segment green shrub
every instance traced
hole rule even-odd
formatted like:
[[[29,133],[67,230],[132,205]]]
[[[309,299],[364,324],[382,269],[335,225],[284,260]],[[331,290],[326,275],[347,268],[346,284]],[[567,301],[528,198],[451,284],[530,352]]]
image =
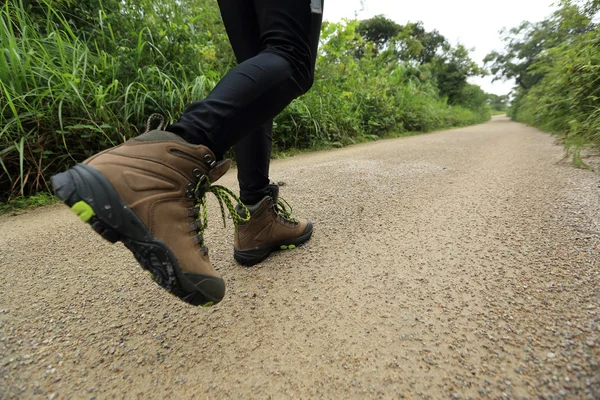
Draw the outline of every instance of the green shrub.
[[[233,60],[214,0],[191,0],[184,6],[171,0],[110,0],[111,13],[107,13],[101,0],[69,1],[32,1],[25,5],[19,0],[8,0],[0,9],[0,88],[0,201],[31,195],[48,189],[49,177],[103,149],[116,145],[140,133],[149,114],[157,112],[174,121],[190,102],[203,98],[232,64]],[[468,105],[452,106],[440,96],[435,81],[426,74],[429,67],[404,63],[388,54],[375,51],[375,46],[356,33],[357,20],[324,25],[314,87],[308,94],[295,101],[277,117],[274,142],[276,150],[334,147],[381,138],[396,133],[431,130],[481,122],[489,118],[489,110],[478,96]]]
[[[544,74],[544,78],[526,94],[522,94],[513,108],[513,115],[521,121],[553,133],[564,134],[567,145],[600,145],[600,27],[593,31],[579,36],[571,43],[566,43],[551,49],[534,67]]]

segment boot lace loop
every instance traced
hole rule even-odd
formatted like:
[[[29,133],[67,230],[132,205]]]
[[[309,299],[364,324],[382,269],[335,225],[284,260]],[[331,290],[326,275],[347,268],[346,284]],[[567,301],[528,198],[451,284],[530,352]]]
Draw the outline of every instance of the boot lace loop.
[[[162,114],[156,113],[153,114],[148,117],[146,125],[146,131],[143,133],[148,133],[151,129],[151,127],[154,121],[159,121],[159,125],[156,128],[156,130],[162,130],[165,126],[165,120]]]
[[[204,231],[208,226],[208,212],[206,202],[206,194],[211,193],[216,197],[219,203],[222,218],[224,226],[226,226],[226,215],[225,208],[227,209],[235,225],[248,222],[250,218],[250,213],[248,209],[234,192],[223,186],[211,184],[209,178],[204,174],[195,185],[192,196],[196,204],[192,209],[192,215],[196,217],[194,228],[197,228],[197,241],[204,248],[204,240],[203,235]],[[232,199],[239,205],[244,212],[244,216],[240,215],[236,210],[235,206]]]
[[[273,204],[273,208],[280,218],[289,223],[294,224],[298,224],[299,222],[298,220],[292,217],[293,208],[284,198],[279,197],[275,203]]]

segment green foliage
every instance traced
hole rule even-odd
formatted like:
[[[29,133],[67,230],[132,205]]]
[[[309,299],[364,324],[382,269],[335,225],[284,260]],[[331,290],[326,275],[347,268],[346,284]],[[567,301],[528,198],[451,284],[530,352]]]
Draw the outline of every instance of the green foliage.
[[[440,96],[434,80],[425,78],[425,71],[386,57],[384,53],[378,54],[372,50],[376,45],[360,35],[360,22],[352,21],[345,24],[324,23],[321,58],[317,65],[315,84],[309,93],[291,104],[276,120],[277,126],[274,141],[278,148],[304,148],[345,145],[389,136],[392,132],[398,133],[416,131],[424,132],[447,127],[479,123],[490,118],[486,95],[477,87],[479,97],[460,107],[451,107],[445,98]],[[355,48],[366,49],[361,57],[356,57]],[[465,100],[470,94],[464,93]]]
[[[600,5],[599,1],[590,1],[580,4],[569,1],[563,1],[560,8],[549,19],[537,24],[523,42],[514,41],[523,49],[531,49],[538,45],[544,49],[527,59],[526,68],[521,72],[520,85],[515,94],[510,111],[512,118],[554,133],[564,135],[566,145],[573,146],[600,145],[600,26],[594,22],[594,13],[598,12]],[[577,156],[577,150],[571,154]]]
[[[491,64],[491,71],[496,75],[496,79],[506,78],[510,79],[514,78],[521,89],[528,90],[537,84],[543,78],[543,74],[531,68],[547,50],[564,43],[568,43],[579,35],[593,30],[596,25],[592,23],[593,15],[593,8],[589,8],[589,11],[584,11],[571,1],[566,0],[561,2],[561,8],[556,11],[547,19],[538,23],[523,22],[520,26],[502,32],[506,46],[503,52],[491,52],[484,61]]]
[[[419,23],[411,23],[406,26],[408,33],[412,39],[418,41],[421,46],[419,53],[414,56],[416,61],[417,61],[421,64],[432,63],[438,54],[440,49],[448,48],[449,44],[446,38],[436,30],[429,32],[425,30],[422,23],[418,22]]]
[[[588,144],[600,145],[600,27],[595,30],[581,35],[569,43],[565,43],[551,49],[532,67],[543,74],[544,78],[528,92],[522,93],[515,104],[513,115],[520,120],[550,132],[566,134],[566,144],[580,146]]]
[[[508,108],[509,95],[503,95],[487,94],[487,101],[493,113],[503,114],[507,113]]]
[[[403,61],[412,61],[422,64],[430,63],[437,57],[440,50],[449,46],[447,39],[436,30],[429,32],[425,30],[422,22],[410,23],[404,26],[398,24],[382,15],[378,15],[370,19],[360,21],[357,27],[356,32],[366,40],[373,43],[379,51],[390,51],[399,59]]]
[[[85,159],[99,150],[118,144],[138,133],[148,115],[154,112],[160,112],[172,118],[180,114],[191,101],[205,96],[215,83],[194,64],[191,68],[167,61],[157,43],[141,39],[148,30],[142,28],[133,43],[114,41],[113,45],[100,45],[100,41],[105,40],[110,26],[104,25],[105,31],[93,33],[96,38],[92,43],[75,34],[67,18],[50,6],[46,7],[45,21],[38,16],[35,21],[22,5],[17,6],[6,3],[0,12],[0,44],[8,50],[0,54],[0,172],[0,197],[31,194],[48,187],[48,177],[68,165]],[[144,60],[147,50],[154,59]],[[114,48],[114,55],[101,48]]]
[[[464,96],[469,93],[467,78],[473,76],[482,76],[486,73],[469,57],[469,51],[462,44],[454,48],[446,45],[443,53],[440,57],[436,57],[433,62],[432,74],[437,83],[441,95],[447,97],[451,104],[460,105],[465,105],[473,102]]]
[[[0,7],[0,45],[4,50],[0,55],[0,201],[26,197],[47,189],[50,176],[99,151],[139,134],[147,117],[154,112],[162,113],[172,120],[178,117],[190,102],[204,98],[234,61],[214,0],[189,0],[184,3],[170,0],[9,0]],[[281,153],[301,149],[335,147],[415,131],[421,132],[482,122],[489,118],[487,99],[481,90],[466,84],[466,76],[474,71],[466,50],[459,48],[435,56],[436,62],[401,61],[396,53],[383,50],[361,35],[358,20],[344,23],[324,23],[315,85],[308,94],[295,101],[277,117],[274,142],[275,150]],[[415,25],[403,28],[396,40],[401,40],[408,31],[421,51],[414,56],[428,59],[440,41]],[[447,93],[440,94],[439,84],[445,79],[463,82],[452,87],[459,93],[450,102]],[[456,63],[453,70],[446,63]]]
[[[35,195],[27,197],[18,197],[13,199],[8,202],[4,203],[0,203],[0,215],[21,210],[39,207],[58,203],[59,199],[46,192],[41,192]]]
[[[378,15],[370,19],[361,21],[356,28],[356,32],[369,42],[375,45],[375,53],[380,52],[380,57],[390,60],[397,60],[408,65],[419,65],[422,71],[427,71],[428,76],[434,80],[441,96],[447,97],[450,104],[457,105],[473,104],[473,100],[463,97],[470,94],[467,79],[472,76],[485,76],[485,71],[476,64],[470,57],[470,51],[462,45],[452,46],[443,35],[436,31],[427,32],[421,22],[409,23],[404,26],[398,24],[382,15]],[[363,49],[361,56],[365,51],[359,44],[358,48]],[[483,106],[483,102],[477,106]]]
[[[357,33],[362,36],[365,40],[373,43],[379,50],[384,50],[393,39],[400,34],[403,29],[403,27],[394,21],[387,18],[383,15],[378,15],[373,18],[361,21],[356,30]]]

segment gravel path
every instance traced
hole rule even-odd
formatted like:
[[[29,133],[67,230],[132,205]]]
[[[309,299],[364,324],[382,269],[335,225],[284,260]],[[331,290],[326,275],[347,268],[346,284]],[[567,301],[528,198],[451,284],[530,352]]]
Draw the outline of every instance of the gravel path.
[[[162,291],[146,276],[123,246],[105,243],[63,206],[54,206],[0,219],[0,398],[200,398],[297,398],[600,399],[600,177],[589,171],[573,169],[552,137],[500,117],[484,125],[309,154],[273,162],[272,178],[284,183],[280,193],[294,205],[296,214],[312,218],[316,227],[312,241],[295,251],[279,253],[254,268],[243,268],[233,262],[231,225],[223,229],[213,200],[208,237],[212,259],[227,281],[228,291],[223,303],[210,309],[193,309]],[[228,173],[222,183],[235,188],[235,172]]]

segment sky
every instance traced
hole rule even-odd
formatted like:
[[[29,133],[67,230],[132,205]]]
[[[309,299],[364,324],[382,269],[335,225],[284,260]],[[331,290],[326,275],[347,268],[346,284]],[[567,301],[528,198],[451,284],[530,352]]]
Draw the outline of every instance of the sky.
[[[400,24],[411,22],[422,21],[426,30],[437,30],[454,44],[461,43],[468,48],[475,48],[471,58],[482,65],[483,58],[492,50],[502,50],[504,46],[499,32],[504,26],[509,28],[517,26],[523,21],[538,22],[550,15],[554,9],[553,4],[557,0],[504,0],[500,1],[478,0],[415,0],[411,1],[399,0],[364,0],[364,10],[361,10],[360,0],[325,0],[324,19],[330,21],[338,21],[344,18],[366,19],[381,13]],[[499,81],[492,83],[493,76],[482,78],[471,78],[470,82],[477,84],[488,93],[508,94],[514,85],[512,81],[505,82]]]

